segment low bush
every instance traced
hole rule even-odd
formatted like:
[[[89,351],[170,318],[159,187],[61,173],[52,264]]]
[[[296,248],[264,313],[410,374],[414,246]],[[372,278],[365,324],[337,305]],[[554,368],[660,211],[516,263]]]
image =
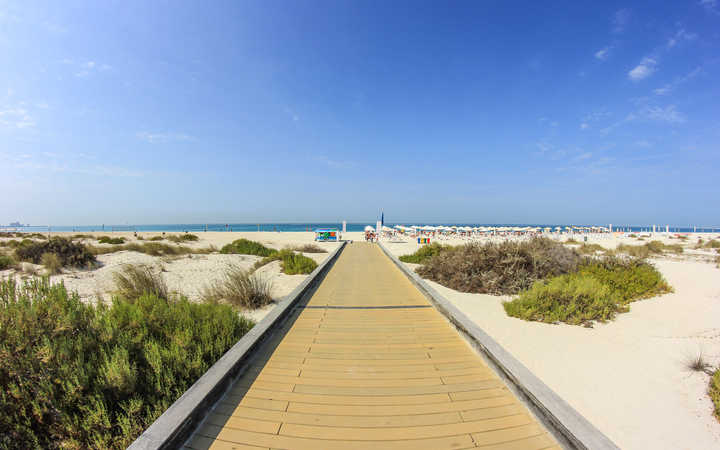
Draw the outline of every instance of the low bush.
[[[164,237],[162,236],[154,236],[148,239],[151,241],[159,241],[164,240]]]
[[[102,244],[111,244],[116,245],[123,244],[125,243],[125,239],[121,237],[114,238],[107,236],[103,236],[99,238],[98,237],[98,242]]]
[[[204,301],[217,303],[220,302],[226,302],[234,306],[247,309],[254,309],[262,307],[272,302],[271,291],[272,285],[270,281],[263,278],[249,270],[245,270],[236,266],[229,266],[221,279],[203,289],[201,295]]]
[[[448,250],[452,247],[445,245],[441,245],[437,243],[430,243],[432,244],[425,245],[421,247],[415,252],[412,254],[399,256],[399,260],[403,262],[408,263],[422,264],[433,256],[434,256],[446,250]]]
[[[15,263],[14,259],[10,256],[8,255],[0,254],[0,270],[6,270],[12,268]]]
[[[709,385],[708,393],[714,406],[714,414],[717,419],[720,420],[720,368],[715,370],[715,371],[710,380]]]
[[[121,271],[113,273],[113,277],[118,295],[123,298],[128,300],[133,301],[146,294],[150,294],[163,299],[169,299],[168,289],[161,273],[154,271],[150,266],[144,265],[124,265]]]
[[[259,256],[263,257],[267,257],[277,252],[277,251],[266,247],[257,242],[244,239],[238,239],[229,244],[225,245],[220,252],[224,254],[242,254]]]
[[[278,252],[274,252],[269,256],[264,258],[256,263],[254,267],[256,269],[265,265],[273,261],[279,260],[281,263],[281,271],[286,274],[290,275],[299,274],[309,274],[317,267],[317,263],[312,259],[301,254],[295,253],[289,250],[285,249]]]
[[[628,237],[632,238],[636,238],[639,236],[636,234],[632,233],[628,235]]]
[[[652,255],[661,255],[667,252],[678,254],[683,252],[683,247],[679,244],[671,244],[669,245],[657,240],[655,240],[639,246],[622,244],[619,244],[615,251],[623,253],[635,258],[647,258]]]
[[[623,259],[611,257],[598,260],[586,260],[575,272],[554,277],[544,281],[538,281],[529,289],[520,293],[517,298],[503,304],[508,315],[526,320],[546,322],[548,323],[561,322],[572,324],[581,324],[591,321],[605,322],[614,318],[617,313],[628,312],[630,302],[663,294],[673,291],[660,274],[652,265],[637,259]]]
[[[695,247],[695,249],[700,249],[704,248],[713,249],[720,249],[720,241],[712,239],[704,243],[702,239],[700,239]]]
[[[155,242],[146,242],[140,243],[132,242],[124,245],[115,245],[111,247],[105,247],[89,246],[89,250],[95,255],[111,253],[122,251],[133,251],[146,254],[153,256],[167,256],[193,254],[206,254],[218,251],[212,246],[204,248],[192,248],[185,246],[178,246]]]
[[[425,261],[416,271],[420,276],[437,282],[452,289],[463,292],[499,294],[514,294],[530,287],[535,281],[553,276],[575,271],[582,258],[577,252],[559,243],[546,238],[535,238],[524,242],[506,241],[501,243],[469,244],[462,246],[443,249]]]
[[[198,241],[199,237],[198,236],[193,234],[185,233],[186,234],[178,235],[170,235],[166,238],[172,242],[179,243],[193,241]]]
[[[315,244],[305,244],[303,245],[293,246],[286,248],[289,250],[304,253],[327,253],[327,250],[324,249]]]
[[[226,305],[198,304],[181,299],[173,303],[148,294],[133,302],[117,299],[109,306],[84,304],[76,293],[68,293],[62,284],[50,285],[47,280],[35,279],[20,287],[13,279],[0,282],[0,448],[18,448],[71,449],[90,448],[124,449],[252,327],[252,323],[244,319]]]
[[[50,275],[61,273],[62,263],[60,259],[57,254],[53,253],[44,253],[41,258],[41,263],[46,269]]]
[[[578,247],[577,251],[582,254],[595,254],[598,252],[606,253],[606,249],[600,245],[594,243],[590,244],[584,243]]]
[[[317,268],[317,264],[314,260],[299,253],[287,252],[279,252],[281,263],[283,273],[290,275],[299,274],[309,274]]]
[[[15,250],[15,254],[18,260],[40,264],[43,255],[47,253],[56,254],[61,262],[62,266],[85,267],[96,262],[95,257],[86,246],[80,243],[76,243],[69,239],[60,237],[54,237],[45,241],[23,241]]]

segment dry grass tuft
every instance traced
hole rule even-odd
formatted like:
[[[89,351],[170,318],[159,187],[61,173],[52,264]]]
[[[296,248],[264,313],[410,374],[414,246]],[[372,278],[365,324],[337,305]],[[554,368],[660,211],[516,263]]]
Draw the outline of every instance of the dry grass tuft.
[[[230,265],[226,270],[221,279],[203,289],[201,296],[205,302],[216,303],[228,303],[236,307],[247,309],[256,309],[270,304],[273,300],[271,294],[272,284],[270,280],[265,279],[252,271],[243,269],[237,266]]]
[[[146,294],[151,294],[157,297],[167,300],[169,299],[169,294],[167,286],[161,274],[150,267],[146,265],[128,265],[123,266],[121,271],[113,274],[113,276],[117,291],[120,296],[130,301],[136,300]]]

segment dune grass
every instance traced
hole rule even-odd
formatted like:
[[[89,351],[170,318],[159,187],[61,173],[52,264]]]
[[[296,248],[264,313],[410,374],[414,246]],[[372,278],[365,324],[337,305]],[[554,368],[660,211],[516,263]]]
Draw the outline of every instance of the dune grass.
[[[501,294],[514,294],[530,287],[535,281],[553,276],[575,271],[582,258],[576,251],[547,238],[536,238],[524,242],[506,241],[499,243],[490,242],[483,244],[474,243],[456,247],[435,248],[439,251],[423,261],[423,265],[416,270],[419,275],[460,292]]]
[[[287,247],[287,250],[299,252],[304,253],[327,253],[327,250],[324,249],[315,244],[310,243],[310,244],[291,246]]]
[[[683,247],[679,244],[665,244],[660,241],[654,240],[642,245],[631,245],[621,244],[617,246],[615,253],[623,253],[636,258],[647,258],[654,255],[662,255],[666,253],[671,253],[678,254],[683,253]]]
[[[168,256],[194,254],[206,254],[218,251],[215,247],[211,246],[203,248],[191,248],[186,246],[172,245],[156,242],[144,242],[140,243],[132,242],[127,244],[108,247],[88,246],[89,250],[95,255],[111,253],[122,251],[133,251],[146,254],[153,256]]]
[[[593,321],[605,322],[612,319],[618,314],[629,310],[628,304],[634,301],[667,293],[673,291],[659,272],[650,264],[638,259],[624,259],[613,257],[600,259],[587,259],[579,266],[577,271],[535,282],[531,288],[520,293],[517,298],[502,305],[508,315],[526,320],[551,323],[562,322],[577,325]]]
[[[198,241],[199,237],[198,236],[193,234],[185,233],[186,234],[176,235],[168,235],[167,239],[175,243],[192,242]]]
[[[56,253],[44,253],[41,258],[41,263],[46,269],[48,273],[52,275],[60,273],[62,268],[62,262]]]
[[[278,251],[266,247],[260,243],[243,238],[233,241],[233,242],[222,247],[220,253],[227,254],[239,254],[252,255],[264,257],[267,257]]]
[[[117,297],[110,306],[93,306],[82,302],[76,293],[68,293],[62,284],[51,285],[46,279],[35,279],[20,285],[11,279],[0,282],[0,448],[84,449],[89,448],[124,449],[254,325],[226,305],[192,303],[183,298],[172,302],[146,294],[131,302]]]
[[[720,368],[717,368],[714,372],[710,380],[709,385],[708,394],[714,406],[714,414],[716,418],[720,421]]]
[[[432,257],[444,251],[447,251],[451,249],[451,246],[438,244],[439,243],[431,243],[421,247],[415,252],[411,254],[399,256],[399,260],[406,263],[410,263],[421,264],[423,263]]]
[[[15,265],[15,261],[12,256],[3,254],[0,254],[0,270],[6,270],[11,268]]]
[[[153,295],[162,299],[169,300],[170,298],[167,286],[160,272],[147,265],[131,265],[129,264],[122,267],[121,271],[113,273],[113,278],[116,288],[117,294],[121,297],[129,301],[133,301],[145,295]]]
[[[272,285],[271,281],[263,278],[251,270],[246,270],[236,266],[229,266],[225,271],[221,279],[205,287],[201,293],[201,297],[205,302],[220,303],[225,302],[237,307],[247,309],[256,309],[270,304],[273,300],[271,296]]]
[[[116,245],[125,243],[125,239],[121,237],[115,237],[115,238],[108,236],[102,236],[98,238],[97,237],[98,243],[105,244],[111,244]]]

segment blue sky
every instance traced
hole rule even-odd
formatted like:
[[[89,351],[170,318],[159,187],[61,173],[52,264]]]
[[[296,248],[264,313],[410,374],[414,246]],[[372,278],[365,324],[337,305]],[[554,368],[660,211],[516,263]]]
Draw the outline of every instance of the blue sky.
[[[32,224],[167,223],[374,220],[382,207],[388,221],[507,223],[653,223],[720,225],[718,169],[720,157],[720,0],[677,2],[542,2],[264,1],[192,2],[176,1],[52,2],[0,1],[0,224],[18,220]]]

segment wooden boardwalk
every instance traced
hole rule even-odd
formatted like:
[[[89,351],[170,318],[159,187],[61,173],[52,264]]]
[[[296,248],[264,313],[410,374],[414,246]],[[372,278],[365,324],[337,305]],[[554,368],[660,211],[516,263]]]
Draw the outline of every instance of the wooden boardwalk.
[[[347,246],[310,300],[295,311],[285,328],[261,349],[249,370],[217,405],[186,445],[193,449],[298,449],[321,450],[344,449],[463,449],[467,448],[532,449],[559,448],[556,442],[443,317],[374,244],[355,243]]]

